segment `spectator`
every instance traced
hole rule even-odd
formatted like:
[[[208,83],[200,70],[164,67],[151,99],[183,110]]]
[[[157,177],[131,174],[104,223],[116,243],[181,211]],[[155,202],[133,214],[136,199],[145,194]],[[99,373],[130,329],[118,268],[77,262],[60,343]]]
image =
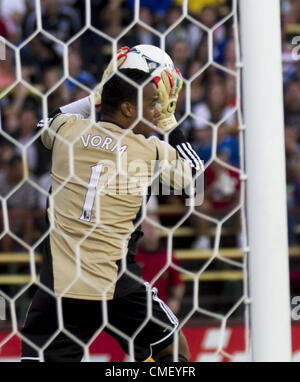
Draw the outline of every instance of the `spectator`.
[[[189,65],[190,54],[188,41],[184,39],[178,39],[170,46],[169,51],[170,57],[172,58],[175,67],[179,68],[180,71],[183,77],[186,77],[186,73]]]
[[[198,61],[202,68],[208,61],[208,41],[207,37],[205,37],[201,39],[201,40],[195,48],[194,59],[197,63]]]
[[[203,76],[199,75],[197,75],[191,83],[191,99],[190,97],[191,105],[192,107],[199,103],[204,97],[204,95]],[[190,78],[194,76],[199,72],[201,71],[202,67],[201,63],[198,61],[193,61],[190,65],[190,66],[187,72],[188,78]]]
[[[298,81],[293,81],[289,83],[288,83],[285,90],[284,97],[285,116],[285,120],[286,124],[296,126],[300,126],[300,82]]]
[[[296,24],[300,23],[300,1],[298,0],[289,0],[288,5],[286,1],[285,0],[284,17],[284,24]]]
[[[206,26],[207,28],[211,28],[215,26],[217,23],[219,18],[218,9],[215,7],[211,6],[207,6],[202,9],[200,15],[199,13],[197,18],[198,18],[200,22]],[[214,43],[217,44],[224,40],[225,36],[225,29],[224,25],[220,25],[214,32]]]
[[[89,88],[89,89],[93,89],[94,88],[96,84],[95,80],[92,75],[91,75],[82,68],[83,63],[80,54],[76,51],[74,50],[69,53],[69,75],[78,82],[83,84]],[[71,96],[75,89],[77,85],[73,82],[71,80],[67,80],[67,86]]]
[[[36,128],[38,121],[38,119],[34,111],[30,109],[23,109],[21,112],[20,117],[18,133],[18,142],[23,146],[17,148],[18,155],[22,155],[23,148],[28,144],[29,144],[26,148],[26,156],[28,168],[31,173],[35,173],[37,169],[38,165],[38,155],[37,144],[34,140],[34,136],[36,132]]]
[[[172,256],[171,265],[167,266],[168,259],[167,254],[167,248],[163,245],[161,245],[160,236],[161,238],[161,229],[152,224],[148,220],[144,220],[142,224],[142,229],[144,233],[136,258],[136,262],[142,267],[142,277],[147,281],[151,283],[153,282],[153,286],[157,288],[159,298],[166,302],[175,314],[179,313],[181,303],[184,293],[184,285],[181,279],[180,274],[174,267],[173,265],[180,266],[173,253]],[[159,220],[156,213],[147,216],[156,224],[159,224]]]
[[[297,62],[295,62],[295,58],[299,60],[299,50],[296,49],[295,54],[296,52],[296,58],[293,53],[293,52],[296,46],[290,42],[292,42],[293,35],[284,30],[283,29],[282,36],[282,61],[283,79],[284,87],[289,81],[294,80],[296,80],[298,76],[294,73],[297,71],[296,65],[297,67]]]
[[[211,127],[207,125],[195,128],[194,129],[194,134],[195,140],[194,144],[196,152],[200,155],[205,164],[209,161],[212,155],[212,146],[213,132]]]
[[[298,243],[297,236],[295,230],[296,226],[300,223],[300,144],[298,143],[299,135],[299,130],[295,127],[286,124],[285,131],[285,142],[286,164],[287,199],[288,213],[288,224],[289,244],[294,245]]]
[[[108,39],[87,31],[84,35],[84,40],[81,47],[83,54],[85,67],[95,76],[99,75],[99,67],[101,75],[101,68],[105,68],[110,60],[112,52],[111,38],[118,39],[118,47],[127,46],[131,46],[130,40],[135,31],[135,27],[130,28],[126,34],[121,36],[123,29],[133,22],[134,17],[124,0],[116,0],[112,1],[106,0],[93,0],[91,3],[91,23],[96,29],[109,36],[110,38]],[[91,61],[94,65],[94,68],[90,65]],[[98,46],[95,51],[94,46]]]
[[[107,2],[107,4],[101,11],[101,19],[102,23],[101,26],[101,30],[111,37],[116,39],[121,32],[122,30],[122,16],[121,1],[119,0],[115,0],[117,1],[111,1]]]
[[[171,7],[170,7],[165,15],[165,17],[161,20],[160,24],[157,25],[157,29],[162,33],[166,30],[174,25],[181,16],[182,15],[182,11],[181,7],[175,6],[173,3]]]
[[[191,108],[192,108],[203,99],[204,91],[203,80],[203,76],[199,75],[197,77],[197,72],[201,71],[201,65],[199,61],[192,61],[187,71],[187,77],[190,81],[190,95],[189,100]],[[186,86],[184,86],[180,94],[177,102],[176,115],[178,122],[185,113],[186,107]],[[187,137],[192,141],[194,140],[193,133],[193,124],[190,117],[185,119],[181,127],[180,127],[184,132]],[[196,75],[196,76],[191,82],[191,78]]]
[[[59,0],[42,0],[42,25],[43,29],[52,35],[58,40],[65,43],[73,37],[81,29],[81,25],[79,17],[76,11],[71,7],[60,4]],[[35,68],[36,74],[36,82],[40,84],[44,72],[46,68],[57,65],[61,65],[61,61],[63,54],[63,44],[53,40],[44,35],[39,33],[33,40],[22,49],[22,65],[31,66]],[[37,26],[36,19],[36,14],[33,10],[24,21],[23,36],[23,40],[32,35],[35,31]],[[79,50],[79,40],[77,40],[72,44]]]
[[[7,18],[11,17],[16,14],[19,15],[23,15],[26,11],[26,7],[25,0],[1,0],[0,8],[1,14],[3,17]]]
[[[51,90],[51,93],[47,96],[48,106],[48,110],[54,110],[58,109],[62,105],[67,104],[70,100],[70,96],[65,82],[57,88],[56,87],[62,76],[61,69],[54,67],[52,67],[45,71],[43,78],[43,85],[42,83],[43,89],[42,89],[44,95]]]
[[[188,4],[189,8],[189,13],[194,16],[196,16],[206,7],[216,8],[218,10],[221,6],[225,4],[227,0],[189,0]],[[174,3],[181,6],[183,2],[183,0],[174,0]]]
[[[224,60],[223,65],[227,68],[235,72],[236,70],[236,50],[235,43],[234,39],[229,39],[226,43],[224,49]]]
[[[145,7],[149,9],[154,16],[155,18],[154,22],[155,26],[157,24],[167,16],[168,12],[169,9],[172,4],[172,0],[140,0],[140,8]],[[126,0],[125,4],[133,13],[135,4],[135,0]]]
[[[15,92],[10,95],[10,97],[4,100],[5,104],[3,113],[5,118],[5,122],[3,125],[5,131],[15,138],[18,134],[19,120],[22,109],[30,108],[38,110],[39,106],[38,102],[34,94],[30,94],[28,88],[21,83],[15,88]],[[28,74],[27,68],[22,69],[22,77],[24,81],[30,82]]]
[[[15,155],[16,151],[16,149],[14,145],[8,141],[6,140],[2,140],[0,146],[0,173],[3,173],[7,171],[8,165],[8,164],[13,156]]]
[[[0,17],[0,36],[5,37],[3,38],[8,38],[8,36],[7,27],[4,19],[2,18],[4,17]]]
[[[30,71],[31,75],[30,83],[33,83],[37,85],[41,85],[45,71],[53,67],[62,66],[62,60],[60,51],[56,49],[56,45],[49,39],[38,33],[28,44],[27,43],[21,51],[21,63],[23,68],[25,67]]]
[[[178,7],[172,6],[167,13],[165,18],[162,23],[158,26],[159,32],[164,33],[167,29],[170,32],[166,36],[166,46],[167,50],[170,50],[172,45],[178,40],[183,40],[188,41],[188,32],[186,27],[184,23],[178,23],[178,19],[182,16],[182,9]]]
[[[130,35],[128,39],[128,44],[130,47],[141,44],[148,44],[158,46],[160,45],[160,41],[159,37],[147,28],[142,25],[139,22],[132,30]],[[142,7],[140,10],[140,14],[139,18],[141,22],[153,28],[153,16],[150,10],[146,7]]]
[[[7,171],[0,171],[0,193],[1,197],[6,197],[12,190],[16,188],[15,192],[6,199],[7,203],[10,233],[12,232],[24,240],[24,242],[30,245],[33,244],[33,238],[34,210],[37,206],[37,192],[26,180],[18,189],[17,187],[23,179],[23,168],[22,157],[15,155],[10,160],[8,164]],[[10,251],[17,250],[13,243],[13,238],[9,235],[5,235],[1,241],[1,245],[2,251]],[[1,217],[0,221],[3,221],[3,209],[1,212]],[[1,227],[2,231],[5,227]]]
[[[0,5],[0,13],[6,26],[8,40],[17,45],[22,33],[21,27],[23,18],[26,11],[26,5],[25,0],[1,0]],[[0,34],[1,36],[1,31]]]
[[[225,79],[225,86],[226,100],[225,102],[226,106],[231,108],[237,106],[236,103],[236,78],[234,77],[235,76],[227,75]]]
[[[212,28],[218,22],[219,18],[218,9],[215,7],[205,7],[193,14],[194,18],[202,24],[208,28]],[[187,27],[188,36],[188,40],[190,45],[193,56],[199,44],[204,40],[207,40],[207,32],[203,29],[199,27],[196,23],[191,22]],[[216,56],[216,52],[218,45],[222,43],[226,37],[226,31],[224,25],[220,25],[215,29],[213,34],[214,44],[214,56]],[[216,59],[216,57],[213,58]]]
[[[226,105],[227,98],[224,83],[219,82],[208,86],[206,98],[204,101],[199,103],[195,106],[193,111],[196,117],[200,118],[195,122],[197,128],[202,128],[206,126],[208,122],[215,124],[225,119],[226,125],[229,127],[235,123],[235,118],[233,114],[234,110],[232,107]]]
[[[217,152],[221,152],[223,157],[224,157],[226,162],[232,165],[232,166],[239,167],[239,144],[238,137],[227,134],[227,127],[223,125],[221,125],[218,129],[218,139]]]
[[[289,51],[289,59],[293,61],[292,62],[292,63],[293,64],[286,68],[285,77],[285,84],[286,84],[291,81],[299,82],[300,80],[300,60],[297,61],[292,60],[292,55],[291,51],[290,53]],[[286,66],[288,62],[289,61],[286,61]]]
[[[71,38],[78,32],[80,31],[81,26],[79,17],[76,11],[70,7],[65,5],[61,5],[59,0],[42,0],[42,23],[43,29],[53,35],[54,37],[63,42],[67,42]],[[34,11],[28,17],[26,21],[25,30],[25,38],[31,35],[35,31],[36,27],[36,16]],[[61,47],[57,47],[57,51],[58,51],[62,54]]]
[[[0,71],[0,90],[2,90],[12,85],[16,78],[15,73],[14,62],[14,58],[13,51],[10,49],[6,49],[5,56],[5,60],[1,60]],[[1,30],[1,26],[0,24],[0,28]],[[0,34],[1,36],[1,31]]]
[[[199,62],[202,68],[204,66],[208,63],[209,56],[208,58],[208,39],[206,35],[205,34],[199,43],[195,48],[194,57],[194,61]],[[217,72],[217,68],[213,65],[209,65],[201,75],[202,81],[206,86],[211,83],[213,78],[215,77]]]
[[[239,201],[239,194],[240,188],[239,173],[231,170],[214,161],[205,171],[206,186],[204,194],[205,199],[202,205],[196,207],[197,211],[211,217],[218,218],[222,218],[238,205]],[[199,217],[195,217],[196,229],[197,238],[193,244],[193,248],[204,249],[210,249],[210,222],[207,220]],[[234,227],[236,231],[238,245],[241,246],[241,237],[239,229],[239,221],[234,221]],[[222,151],[218,153],[219,158],[226,162],[226,155],[222,155]],[[237,219],[239,216],[237,213],[234,217]]]
[[[226,162],[235,167],[239,167],[239,144],[238,137],[229,135],[227,133],[227,128],[225,124],[218,126],[217,139],[217,157],[218,153],[222,153],[222,157],[225,158]],[[202,126],[204,127],[197,128],[195,132],[195,141],[194,145],[196,151],[201,157],[205,164],[212,158],[213,142],[212,128],[208,126]]]

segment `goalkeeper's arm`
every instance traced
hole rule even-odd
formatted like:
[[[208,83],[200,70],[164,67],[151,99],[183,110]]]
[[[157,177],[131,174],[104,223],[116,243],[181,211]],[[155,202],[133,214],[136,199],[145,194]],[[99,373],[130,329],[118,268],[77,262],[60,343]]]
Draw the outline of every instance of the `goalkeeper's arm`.
[[[174,115],[178,96],[182,86],[182,78],[179,71],[175,69],[171,73],[167,70],[163,71],[161,77],[156,77],[154,80],[158,90],[159,100],[161,104],[161,111],[158,123],[158,126],[162,133],[168,133],[169,144],[163,141],[155,140],[157,149],[157,158],[159,161],[159,179],[163,185],[171,192],[174,190],[184,190],[185,194],[192,198],[186,200],[186,205],[200,205],[203,199],[204,166],[201,160],[196,153],[181,131],[177,126],[177,122]]]
[[[179,70],[176,68],[171,72],[167,69],[163,71],[160,77],[155,77],[154,80],[159,95],[159,99],[161,106],[161,111],[158,126],[163,133],[169,133],[169,143],[178,153],[181,158],[188,162],[192,170],[193,176],[197,171],[203,172],[204,168],[203,163],[194,150],[191,145],[186,139],[181,130],[177,128],[177,122],[174,116],[178,97],[182,87],[182,77]]]

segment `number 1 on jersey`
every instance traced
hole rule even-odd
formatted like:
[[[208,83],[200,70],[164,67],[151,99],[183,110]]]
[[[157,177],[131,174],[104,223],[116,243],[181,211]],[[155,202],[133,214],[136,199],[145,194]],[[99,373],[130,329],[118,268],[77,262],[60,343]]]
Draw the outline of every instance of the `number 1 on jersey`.
[[[82,209],[82,213],[79,219],[85,221],[89,222],[91,219],[92,212],[92,208],[93,208],[96,195],[97,187],[103,168],[103,164],[97,164],[99,165],[91,166],[91,169],[89,181],[87,189],[85,196],[84,204]]]

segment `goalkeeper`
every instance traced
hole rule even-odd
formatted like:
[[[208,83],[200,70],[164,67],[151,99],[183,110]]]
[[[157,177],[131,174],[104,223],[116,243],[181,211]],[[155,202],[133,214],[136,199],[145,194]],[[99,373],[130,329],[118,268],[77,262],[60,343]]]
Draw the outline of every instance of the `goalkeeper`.
[[[138,175],[139,180],[150,186],[154,176],[152,160],[159,164],[160,180],[176,189],[182,188],[182,177],[186,177],[191,184],[193,172],[202,170],[202,163],[185,139],[179,129],[174,129],[176,122],[174,115],[177,98],[183,82],[178,71],[164,71],[161,76],[151,79],[148,73],[133,69],[120,69],[131,83],[113,72],[111,62],[94,97],[88,97],[60,108],[49,117],[48,126],[42,130],[41,140],[45,147],[52,151],[52,186],[47,213],[51,232],[44,241],[44,256],[40,279],[43,286],[38,289],[29,308],[22,332],[22,361],[80,361],[84,353],[83,345],[87,344],[101,327],[117,340],[124,351],[129,354],[131,349],[137,362],[152,357],[156,361],[173,361],[174,336],[178,329],[178,321],[167,305],[160,300],[156,290],[140,278],[140,269],[134,260],[138,241],[142,235],[139,224],[143,197],[140,192],[128,191],[128,177],[123,177],[120,171],[110,172],[126,162],[128,167],[138,159],[143,165]],[[178,361],[189,361],[189,351],[185,336],[178,332]],[[169,136],[169,144],[151,136],[154,125],[164,132],[173,130]],[[93,123],[89,118],[90,108],[94,101],[101,110],[101,122]],[[118,68],[125,59],[128,49],[124,48],[118,54]],[[143,85],[142,102],[140,106],[136,86]],[[62,323],[59,319],[57,302],[61,302]],[[144,118],[139,120],[139,106]]]

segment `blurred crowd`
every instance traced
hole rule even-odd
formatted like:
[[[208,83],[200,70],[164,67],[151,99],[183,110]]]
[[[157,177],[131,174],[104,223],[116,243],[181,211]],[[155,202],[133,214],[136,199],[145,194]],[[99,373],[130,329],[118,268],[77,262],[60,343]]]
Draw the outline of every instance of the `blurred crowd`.
[[[45,115],[46,109],[50,112],[63,105],[86,96],[101,78],[103,71],[111,56],[113,40],[118,39],[118,46],[142,44],[165,45],[167,51],[182,74],[185,80],[176,111],[180,126],[205,164],[206,169],[205,200],[189,221],[195,228],[194,242],[186,241],[184,246],[208,249],[211,245],[211,223],[202,214],[208,215],[218,219],[224,217],[238,205],[240,196],[239,162],[240,154],[236,92],[236,43],[233,31],[233,18],[229,17],[224,23],[220,22],[233,10],[231,0],[189,0],[188,16],[182,16],[183,0],[140,0],[139,14],[135,13],[134,0],[91,0],[91,10],[87,13],[84,0],[41,0],[41,13],[33,0],[0,0],[0,34],[8,41],[5,60],[0,61],[0,91],[6,91],[0,101],[1,113],[0,157],[0,195],[7,197],[2,202],[0,223],[1,229],[7,227],[5,216],[9,216],[9,228],[17,236],[7,235],[0,241],[0,251],[18,250],[22,246],[15,237],[20,237],[30,245],[36,241],[44,229],[43,218],[46,202],[46,195],[51,183],[50,175],[51,155],[39,143],[36,125]],[[287,182],[289,217],[289,238],[291,246],[298,243],[296,228],[300,221],[300,62],[293,54],[293,37],[300,34],[300,0],[282,0],[282,48],[284,87],[285,128],[287,168]],[[242,245],[238,212],[229,220],[235,235],[236,245]],[[208,32],[209,28],[213,28],[211,46]],[[174,203],[173,196],[163,203]],[[16,81],[22,76],[23,83]],[[65,73],[64,68],[68,68],[69,74]],[[47,96],[43,101],[41,93]]]

